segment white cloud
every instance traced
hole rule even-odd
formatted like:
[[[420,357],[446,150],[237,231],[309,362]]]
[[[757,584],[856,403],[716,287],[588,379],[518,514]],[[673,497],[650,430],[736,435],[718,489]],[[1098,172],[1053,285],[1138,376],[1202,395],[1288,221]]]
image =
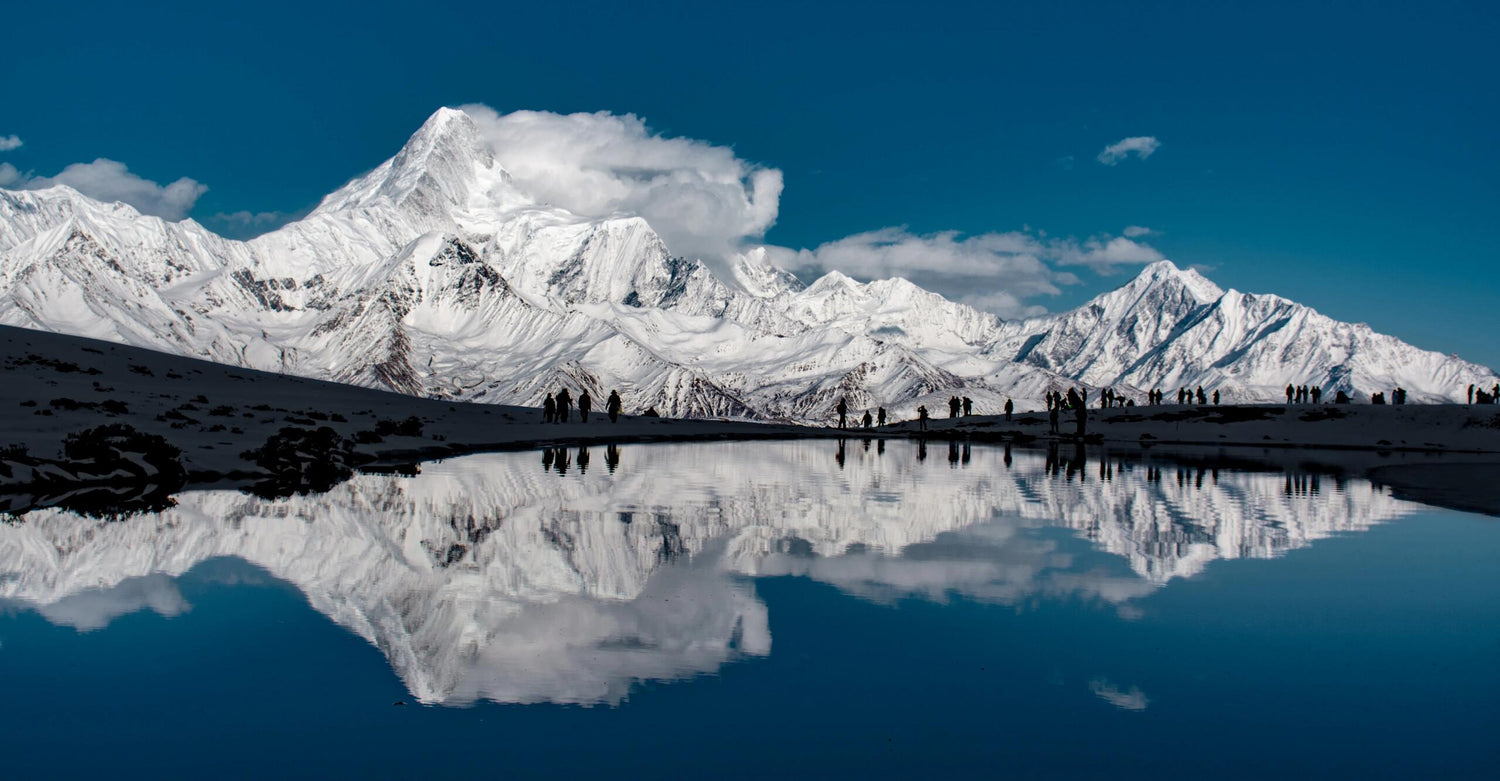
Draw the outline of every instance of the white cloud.
[[[1143,160],[1151,156],[1161,145],[1158,139],[1153,136],[1127,137],[1118,142],[1105,147],[1098,156],[1098,161],[1106,165],[1113,166],[1133,153]]]
[[[1167,259],[1158,250],[1144,243],[1123,237],[1101,237],[1089,239],[1081,244],[1066,242],[1059,244],[1057,262],[1062,265],[1079,265],[1088,267],[1101,274],[1111,274],[1118,266],[1141,265]]]
[[[472,117],[504,167],[523,188],[540,199],[585,216],[597,217],[618,213],[635,213],[648,221],[674,254],[716,261],[724,259],[746,241],[760,237],[776,220],[783,183],[781,171],[744,161],[729,148],[694,139],[665,137],[652,131],[640,117],[602,112],[564,115],[533,110],[501,114],[484,105],[468,105],[461,108]]]
[[[1132,238],[1137,238],[1145,236],[1153,235],[1157,232],[1147,227],[1131,225],[1125,228],[1122,233],[1125,237]]]
[[[952,231],[923,235],[911,233],[904,228],[892,227],[853,235],[806,251],[767,246],[768,258],[793,272],[819,274],[836,270],[862,280],[902,277],[931,290],[1010,319],[1045,313],[1045,308],[1028,300],[1039,296],[1058,295],[1062,286],[1080,283],[1078,277],[1055,266],[1083,266],[1107,275],[1120,266],[1146,264],[1165,257],[1150,245],[1122,237],[1101,236],[1085,240],[1047,238],[1044,233],[1029,231],[984,234],[967,237]]]
[[[0,152],[10,151],[18,148],[23,145],[23,141],[17,136],[13,134],[8,136],[0,136]]]
[[[11,163],[0,163],[0,187],[9,187],[22,181],[24,177]]]
[[[172,220],[179,220],[185,217],[199,197],[208,190],[207,186],[187,177],[181,178],[167,185],[148,180],[130,172],[124,163],[99,157],[93,163],[76,163],[68,166],[54,177],[20,177],[20,186],[26,189],[39,189],[60,184],[69,186],[94,199],[108,202],[119,201],[131,205],[140,212]]]

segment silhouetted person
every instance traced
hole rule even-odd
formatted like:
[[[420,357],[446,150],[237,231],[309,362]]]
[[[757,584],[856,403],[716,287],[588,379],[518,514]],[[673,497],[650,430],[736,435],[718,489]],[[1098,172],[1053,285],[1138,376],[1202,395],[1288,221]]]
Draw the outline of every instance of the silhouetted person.
[[[961,407],[961,400],[956,396],[950,398],[949,404],[950,414],[950,419],[958,417]]]
[[[568,391],[564,388],[558,392],[556,396],[558,413],[555,423],[564,423],[568,422],[570,411],[572,404],[572,398]]]
[[[1383,392],[1371,393],[1371,404],[1376,405],[1384,405],[1386,400]]]
[[[583,390],[578,399],[578,406],[581,422],[586,423],[592,406],[592,400],[590,395],[587,390]]]
[[[656,418],[660,418],[660,413],[653,407],[648,408],[642,415],[643,417]]]
[[[873,422],[871,413],[867,410],[864,414],[862,420],[862,427],[866,429],[871,428]]]
[[[1007,399],[1004,406],[1004,415],[1007,422],[1011,421],[1014,408],[1013,400]]]
[[[1320,386],[1312,386],[1311,393],[1312,403],[1316,404],[1320,403],[1322,392]]]
[[[613,474],[619,465],[620,457],[619,449],[616,444],[611,444],[606,447],[605,460],[606,466],[609,473]]]
[[[1340,390],[1336,392],[1334,403],[1337,404],[1350,404],[1350,398],[1344,390]]]
[[[1500,403],[1500,382],[1497,382],[1492,389],[1491,395],[1492,403]]]
[[[1215,406],[1220,404],[1220,391],[1217,389],[1215,389],[1212,395],[1212,402]]]
[[[1186,388],[1180,388],[1177,394],[1177,403],[1180,405],[1185,403],[1186,392]],[[1288,386],[1287,396],[1289,403],[1291,399],[1291,386]]]
[[[877,425],[881,427],[886,426],[887,414],[884,407],[879,407],[877,417]]]
[[[1467,394],[1467,403],[1472,405],[1474,401],[1475,389],[1475,385],[1471,383],[1468,385]]]
[[[969,397],[965,396],[962,399],[962,404],[963,416],[968,418],[972,413],[972,401]]]
[[[1392,403],[1396,405],[1404,405],[1406,400],[1406,393],[1403,388],[1398,387],[1392,391]]]
[[[556,402],[549,392],[544,401],[543,412],[544,423],[551,423],[555,421],[557,410]]]
[[[926,431],[928,426],[928,411],[924,404],[919,406],[917,410],[918,414],[919,430],[922,431]],[[925,453],[925,448],[923,452]]]
[[[617,422],[618,417],[622,409],[622,402],[620,397],[616,391],[612,390],[607,400],[606,407],[606,411],[612,423]]]
[[[576,461],[581,474],[585,474],[590,461],[590,454],[586,446],[580,446],[578,452]]]
[[[841,397],[837,405],[836,409],[839,421],[838,426],[839,429],[846,429],[847,404],[845,399]]]
[[[1196,391],[1196,400],[1199,405],[1203,405],[1207,403],[1207,398],[1203,388],[1200,384]]]
[[[1060,412],[1057,405],[1049,406],[1049,432],[1054,435],[1059,433],[1059,416]]]
[[[1075,409],[1075,416],[1077,428],[1077,436],[1081,441],[1084,437],[1086,432],[1087,411],[1086,404],[1080,403]]]
[[[1289,384],[1286,388],[1286,399],[1288,404],[1292,404],[1294,400],[1295,389],[1293,385]]]

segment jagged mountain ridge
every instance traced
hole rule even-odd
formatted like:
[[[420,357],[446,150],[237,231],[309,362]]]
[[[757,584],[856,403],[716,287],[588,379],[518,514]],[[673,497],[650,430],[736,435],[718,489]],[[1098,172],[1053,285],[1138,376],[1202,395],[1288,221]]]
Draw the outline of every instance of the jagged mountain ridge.
[[[1233,400],[1275,400],[1289,381],[1360,393],[1403,385],[1417,401],[1457,400],[1468,383],[1496,383],[1494,371],[1328,318],[1285,299],[1224,291],[1193,271],[1157,262],[1126,285],[1070,312],[1009,322],[896,279],[860,283],[834,271],[806,287],[754,249],[731,259],[722,278],[700,261],[675,257],[645,220],[629,215],[592,220],[540,202],[516,186],[465,113],[445,108],[435,113],[394,157],[326,197],[308,217],[244,243],[221,238],[190,219],[171,224],[119,204],[101,204],[63,186],[33,191],[0,191],[0,323],[104,339],[227,363],[442,398],[532,404],[563,382],[599,395],[618,387],[633,406],[679,416],[740,416],[824,422],[841,396],[857,409],[882,404],[900,416],[959,392],[991,410],[1008,397],[1035,404],[1048,389],[1077,384],[1133,389],[1203,385]]]

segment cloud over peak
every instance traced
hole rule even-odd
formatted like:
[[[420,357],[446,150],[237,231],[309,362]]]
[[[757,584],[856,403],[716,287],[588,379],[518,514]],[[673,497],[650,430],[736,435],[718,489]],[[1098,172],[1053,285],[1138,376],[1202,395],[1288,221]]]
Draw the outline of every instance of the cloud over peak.
[[[0,136],[0,152],[10,151],[18,148],[22,146],[24,142],[17,136],[13,134],[6,136]]]
[[[121,201],[143,213],[171,220],[182,220],[208,187],[186,176],[164,186],[130,172],[124,163],[100,157],[91,163],[73,163],[53,177],[36,177],[18,174],[12,167],[0,171],[0,184],[28,189],[40,189],[57,185],[66,185],[96,200],[107,202]]]
[[[1142,160],[1150,157],[1161,145],[1160,141],[1153,136],[1138,136],[1125,138],[1113,144],[1106,146],[1099,154],[1097,158],[1104,165],[1113,166],[1133,154]]]
[[[631,213],[646,218],[674,254],[718,260],[728,256],[746,241],[758,238],[776,221],[783,184],[782,171],[741,160],[732,149],[696,139],[665,136],[652,131],[641,117],[604,112],[563,114],[541,111],[519,111],[503,114],[481,104],[460,107],[473,119],[500,162],[522,188],[539,199],[584,216],[602,217],[617,213]]]

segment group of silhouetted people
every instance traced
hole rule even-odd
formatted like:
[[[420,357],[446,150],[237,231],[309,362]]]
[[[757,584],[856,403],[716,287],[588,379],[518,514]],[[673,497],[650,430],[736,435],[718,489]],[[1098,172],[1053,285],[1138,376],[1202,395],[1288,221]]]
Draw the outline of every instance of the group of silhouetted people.
[[[564,387],[555,394],[548,394],[543,403],[543,423],[565,423],[569,421],[574,401],[568,390]],[[611,422],[616,422],[622,410],[622,401],[617,391],[612,390],[606,402],[606,412]],[[580,394],[577,400],[577,405],[580,421],[587,424],[593,401],[586,388]]]
[[[1317,404],[1321,403],[1322,391],[1321,386],[1295,385],[1289,384],[1285,391],[1288,404],[1303,404],[1308,403]]]
[[[1101,391],[1100,400],[1100,409],[1131,407],[1135,406],[1134,400],[1129,398],[1124,394],[1116,391],[1112,388],[1106,388]]]
[[[1500,383],[1496,383],[1488,392],[1484,389],[1473,384],[1468,385],[1468,404],[1500,404]]]
[[[866,410],[860,420],[860,427],[868,429],[874,426],[885,426],[887,418],[886,408],[878,406],[876,414],[872,415],[871,411]],[[846,399],[841,397],[838,402],[835,409],[838,417],[838,429],[847,429],[847,417],[849,409]]]

